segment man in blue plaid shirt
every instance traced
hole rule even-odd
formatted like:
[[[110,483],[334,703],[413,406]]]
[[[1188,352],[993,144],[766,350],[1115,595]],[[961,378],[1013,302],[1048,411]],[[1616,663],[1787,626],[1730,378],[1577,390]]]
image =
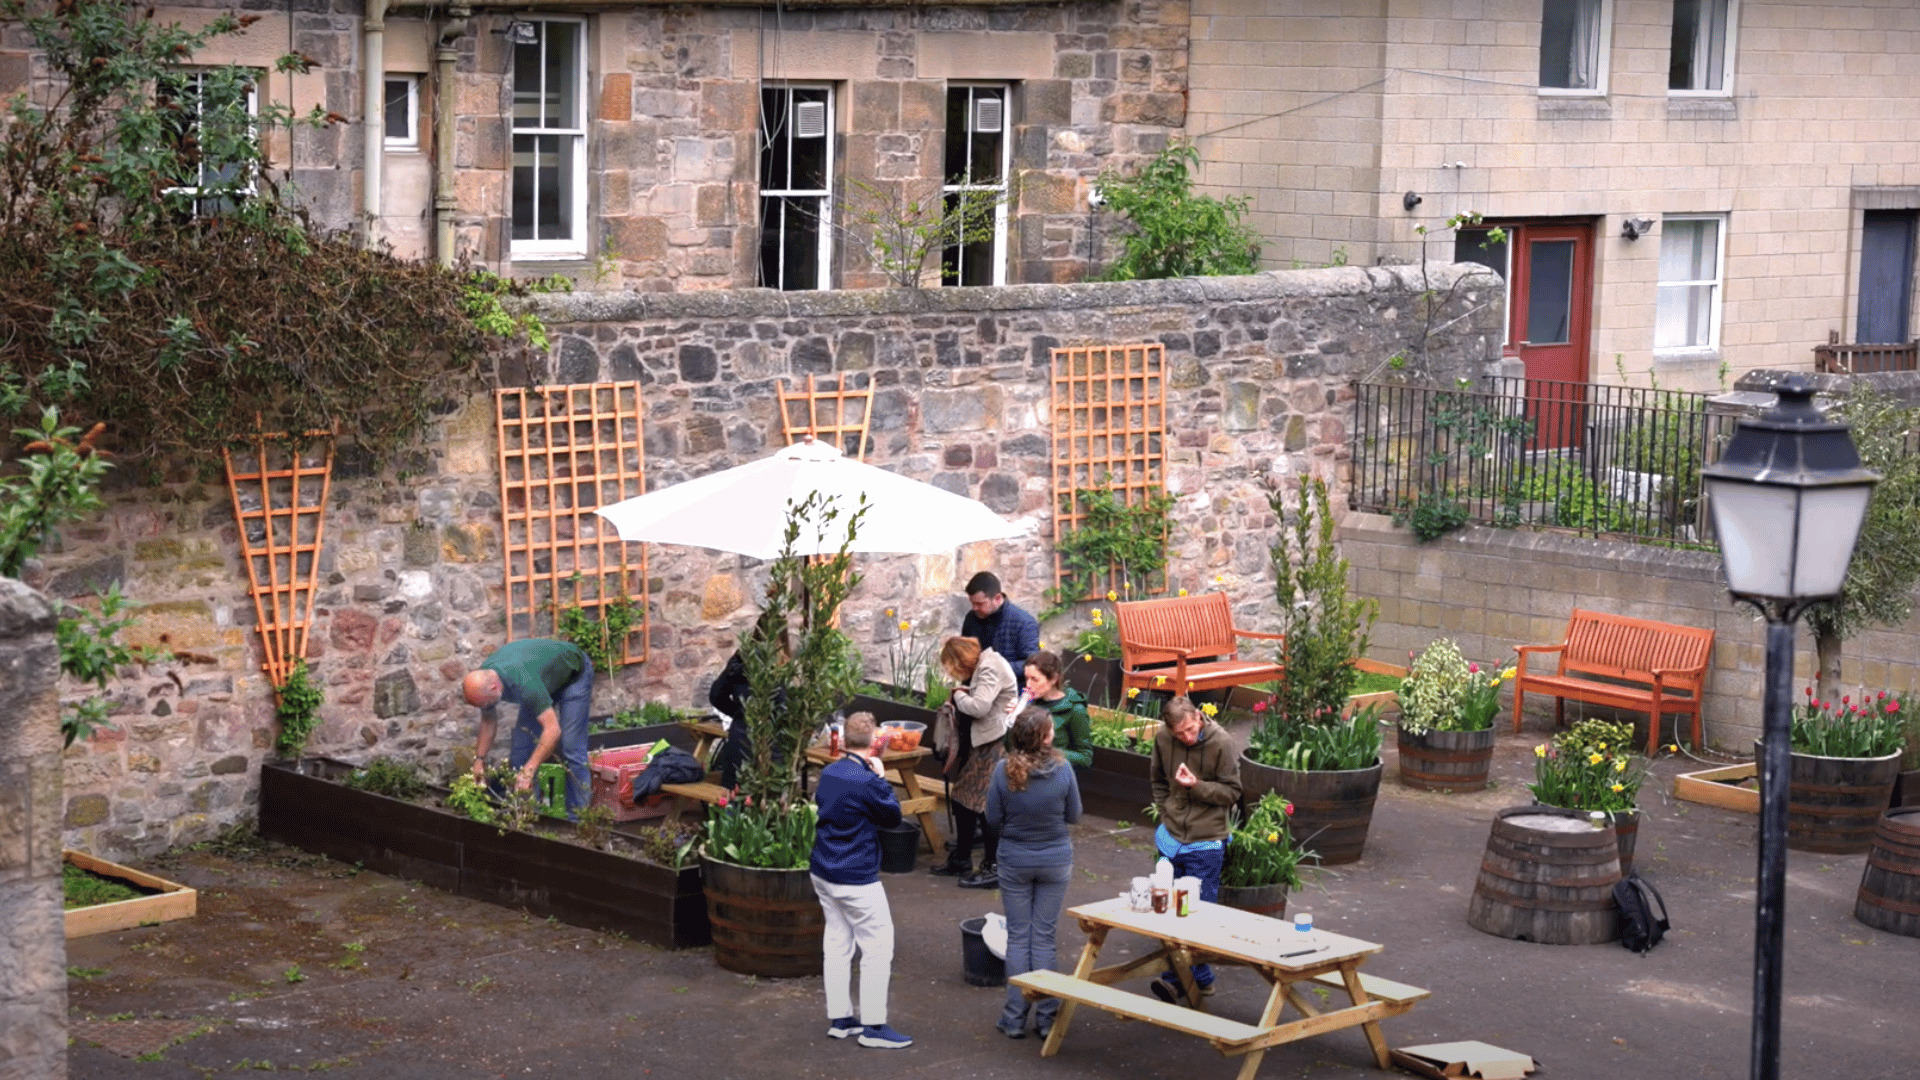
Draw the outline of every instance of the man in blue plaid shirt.
[[[1027,659],[1039,649],[1039,624],[1033,615],[1007,600],[997,575],[983,571],[973,576],[965,586],[972,611],[963,620],[961,634],[977,641],[985,648],[990,648],[1008,661],[1023,687]]]

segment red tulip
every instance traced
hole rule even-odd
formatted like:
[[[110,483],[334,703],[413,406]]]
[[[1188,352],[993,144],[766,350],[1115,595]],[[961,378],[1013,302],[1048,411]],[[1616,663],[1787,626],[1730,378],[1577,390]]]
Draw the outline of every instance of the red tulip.
[[[1900,707],[1898,700],[1889,700],[1885,706],[1886,713],[1891,714],[1896,713]]]
[[[730,800],[728,796],[724,794],[719,796],[716,802],[716,805],[721,808],[726,808]]]

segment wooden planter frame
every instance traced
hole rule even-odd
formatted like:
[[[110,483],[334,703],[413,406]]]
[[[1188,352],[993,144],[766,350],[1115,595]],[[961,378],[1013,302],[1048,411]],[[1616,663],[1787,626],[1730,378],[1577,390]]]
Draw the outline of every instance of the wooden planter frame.
[[[64,862],[98,875],[123,881],[142,888],[156,890],[153,894],[115,902],[65,910],[65,938],[70,939],[192,917],[197,913],[197,892],[192,888],[68,848],[64,853]]]
[[[542,836],[475,822],[456,814],[346,787],[326,774],[343,775],[355,766],[330,759],[311,758],[298,762],[267,762],[261,769],[260,833],[320,854],[461,895],[596,930],[622,932],[647,943],[678,949],[708,945],[711,938],[698,864],[676,870]],[[567,822],[542,821],[545,827],[568,828]]]
[[[1682,800],[1750,814],[1759,814],[1760,798],[1757,786],[1750,788],[1739,786],[1742,781],[1757,778],[1757,763],[1746,762],[1697,770],[1675,776],[1673,795]]]

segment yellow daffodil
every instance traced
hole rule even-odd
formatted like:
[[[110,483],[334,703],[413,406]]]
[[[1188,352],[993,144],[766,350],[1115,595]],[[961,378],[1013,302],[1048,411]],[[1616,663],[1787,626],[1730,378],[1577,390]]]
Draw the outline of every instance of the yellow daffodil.
[[[1669,753],[1679,753],[1679,748],[1677,744],[1669,744],[1666,748]]]
[[[1616,793],[1623,791],[1624,785],[1620,783],[1615,783],[1611,786],[1611,790]]]
[[[1224,582],[1224,579],[1222,575],[1215,575],[1214,580],[1213,578],[1215,584],[1220,584]]]
[[[1267,837],[1267,841],[1270,843],[1277,843],[1279,839],[1278,832],[1270,832]]]
[[[1181,597],[1189,596],[1188,590],[1184,588],[1179,588],[1177,595]]]
[[[1110,589],[1106,594],[1106,598],[1111,602],[1116,601],[1118,597],[1115,591]]]
[[[1141,688],[1137,687],[1129,687],[1126,696],[1129,698],[1137,698],[1141,692]]]
[[[1598,765],[1603,760],[1603,756],[1598,753],[1592,753],[1588,760],[1590,764]]]
[[[1153,683],[1157,686],[1164,685],[1167,681],[1167,677],[1163,675],[1156,675]]]
[[[898,623],[898,629],[904,632],[911,630],[911,625],[909,621],[903,620]]]
[[[1210,718],[1218,715],[1218,707],[1215,703],[1209,702],[1201,705],[1201,711]]]
[[[1602,742],[1597,744],[1597,750],[1603,750],[1607,749],[1608,743]]]
[[[1082,655],[1083,662],[1091,662],[1093,658],[1090,652]]]
[[[1537,744],[1535,750],[1536,757],[1543,758],[1547,755],[1547,747],[1543,744]]]
[[[1624,761],[1618,761],[1615,765],[1615,772],[1624,772],[1627,767],[1627,763]]]
[[[1129,592],[1131,591],[1131,585],[1130,581],[1123,581],[1122,586],[1123,590]]]
[[[895,609],[891,608],[887,608],[885,611],[886,616],[890,618],[895,615]]]

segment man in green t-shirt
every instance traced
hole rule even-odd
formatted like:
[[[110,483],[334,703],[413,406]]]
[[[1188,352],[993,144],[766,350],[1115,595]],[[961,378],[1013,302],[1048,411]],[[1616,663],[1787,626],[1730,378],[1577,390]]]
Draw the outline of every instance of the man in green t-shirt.
[[[569,816],[575,819],[591,798],[591,781],[587,761],[587,740],[594,666],[582,649],[570,643],[553,639],[536,638],[506,643],[487,657],[481,666],[469,672],[462,681],[465,700],[482,711],[473,766],[476,778],[484,778],[484,762],[495,736],[498,703],[504,700],[520,708],[513,732],[509,763],[517,771],[516,786],[521,791],[531,790],[539,765],[553,756],[557,747],[567,770],[566,800]]]

